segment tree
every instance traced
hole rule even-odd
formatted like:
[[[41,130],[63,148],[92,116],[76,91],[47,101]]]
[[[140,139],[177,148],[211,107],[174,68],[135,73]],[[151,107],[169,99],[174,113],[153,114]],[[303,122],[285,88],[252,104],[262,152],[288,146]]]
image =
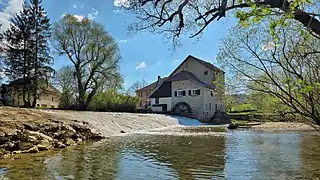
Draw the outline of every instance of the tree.
[[[292,114],[300,115],[306,122],[318,127],[320,124],[320,83],[319,71],[320,61],[320,39],[315,38],[309,33],[305,31],[300,32],[302,27],[292,21],[290,26],[279,28],[279,39],[275,40],[270,34],[266,25],[262,24],[250,27],[246,29],[240,28],[232,31],[232,36],[230,36],[223,41],[218,60],[235,76],[240,77],[241,83],[245,85],[247,88],[277,97],[282,102],[289,107]]]
[[[256,22],[269,15],[276,15],[282,17],[281,20],[270,23],[270,27],[273,29],[277,25],[283,25],[286,19],[293,19],[301,23],[304,27],[309,29],[316,35],[320,36],[320,29],[319,12],[320,2],[316,0],[237,0],[158,0],[129,0],[124,2],[122,6],[130,10],[137,15],[138,21],[131,28],[139,30],[149,29],[161,33],[165,33],[175,38],[179,37],[184,32],[192,31],[190,37],[194,37],[203,32],[209,24],[226,16],[226,13],[237,9],[236,17],[240,19],[241,22]]]
[[[5,37],[7,42],[6,47],[6,56],[5,58],[6,72],[10,79],[14,81],[19,80],[22,84],[22,92],[24,105],[28,107],[35,107],[37,98],[42,89],[45,88],[51,75],[54,70],[50,67],[52,64],[52,58],[50,55],[50,50],[48,46],[48,39],[50,36],[50,24],[46,14],[41,4],[42,0],[30,0],[30,2],[23,5],[23,10],[12,19],[12,24],[9,29],[5,33]]]
[[[133,95],[135,95],[136,91],[148,85],[148,82],[146,80],[142,79],[143,80],[139,80],[137,81],[128,89],[130,94]]]
[[[78,108],[82,110],[86,110],[96,93],[108,83],[110,79],[119,77],[119,50],[117,45],[112,38],[104,29],[101,25],[86,18],[79,20],[75,17],[69,14],[64,16],[61,20],[54,24],[53,31],[53,45],[58,53],[61,55],[66,55],[73,66],[75,72],[74,73],[77,85]]]
[[[34,80],[32,84],[33,84],[33,101],[31,107],[36,107],[36,100],[43,87],[47,86],[40,83],[48,83],[48,79],[52,77],[54,70],[51,66],[54,59],[50,55],[50,49],[48,46],[48,40],[51,36],[51,31],[50,26],[52,25],[48,22],[50,21],[46,14],[43,7],[41,6],[42,0],[30,0],[30,5],[28,5],[30,12],[32,20],[32,33],[33,39],[31,40],[34,57],[34,70],[32,76]]]
[[[58,70],[55,79],[55,83],[60,89],[62,93],[61,94],[60,102],[59,104],[59,108],[66,109],[70,109],[75,103],[76,93],[77,89],[75,75],[74,77],[75,72],[72,66],[65,66],[67,67],[62,67],[62,68]]]
[[[30,96],[26,97],[27,93],[31,91],[30,87],[27,84],[27,80],[30,75],[32,62],[32,58],[33,52],[30,43],[32,35],[31,29],[31,21],[27,3],[25,4],[22,11],[11,19],[12,24],[8,30],[3,34],[7,43],[5,48],[6,50],[6,56],[4,60],[6,71],[5,69],[7,75],[10,80],[22,79],[22,88],[18,88],[22,90],[23,101],[25,105],[30,105]]]

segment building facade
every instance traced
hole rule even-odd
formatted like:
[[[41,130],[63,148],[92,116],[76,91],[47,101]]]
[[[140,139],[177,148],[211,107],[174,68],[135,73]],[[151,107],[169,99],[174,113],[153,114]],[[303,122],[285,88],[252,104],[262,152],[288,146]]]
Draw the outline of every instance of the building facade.
[[[192,56],[188,56],[165,80],[157,83],[158,85],[150,95],[147,101],[150,101],[152,111],[157,112],[173,111],[179,113],[184,113],[191,114],[198,119],[202,121],[209,121],[214,116],[216,112],[225,112],[225,106],[222,102],[222,98],[217,91],[215,84],[218,78],[223,80],[224,84],[224,72],[212,64]]]
[[[61,95],[60,91],[50,84],[46,83],[44,83],[43,87],[42,87],[40,92],[39,90],[38,96],[36,99],[36,107],[49,108],[58,108],[61,96]],[[7,87],[8,90],[7,94],[9,103],[13,106],[21,107],[25,106],[23,98],[22,86],[23,86],[21,82],[15,81],[10,83]],[[28,92],[28,91],[25,93],[26,99],[30,99],[31,103],[33,100],[33,92]]]

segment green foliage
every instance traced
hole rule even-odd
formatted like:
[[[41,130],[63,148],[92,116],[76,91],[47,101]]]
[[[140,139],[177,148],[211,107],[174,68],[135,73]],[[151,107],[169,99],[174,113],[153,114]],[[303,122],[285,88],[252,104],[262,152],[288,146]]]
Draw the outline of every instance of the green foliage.
[[[44,80],[48,81],[54,71],[52,67],[51,68],[53,58],[50,55],[50,49],[48,46],[48,40],[51,36],[49,18],[48,18],[44,9],[41,5],[42,1],[40,0],[31,0],[23,5],[23,9],[20,13],[15,15],[11,20],[12,25],[4,34],[6,42],[6,52],[5,61],[6,73],[10,80],[23,80],[23,86],[22,91],[24,104],[28,107],[35,107],[36,103],[36,98],[41,91],[43,90],[41,85],[37,83]],[[28,97],[26,97],[26,92],[28,92]],[[32,96],[32,102],[30,101]]]
[[[139,98],[131,96],[126,94],[122,94],[118,93],[115,89],[109,89],[109,90],[97,94],[93,100],[89,107],[89,110],[98,111],[102,111],[107,112],[105,111],[118,112],[135,112],[138,104],[139,102]]]
[[[113,88],[121,86],[122,80],[119,68],[119,61],[120,59],[118,47],[114,40],[100,24],[86,18],[80,20],[69,14],[64,16],[61,20],[54,24],[53,31],[53,44],[57,52],[61,55],[67,56],[73,67],[75,82],[78,108],[83,110],[87,109],[94,97],[97,93],[109,88]]]
[[[232,111],[243,112],[248,111],[257,110],[256,106],[252,104],[245,103],[241,103],[243,104],[240,104],[236,106],[232,107]]]

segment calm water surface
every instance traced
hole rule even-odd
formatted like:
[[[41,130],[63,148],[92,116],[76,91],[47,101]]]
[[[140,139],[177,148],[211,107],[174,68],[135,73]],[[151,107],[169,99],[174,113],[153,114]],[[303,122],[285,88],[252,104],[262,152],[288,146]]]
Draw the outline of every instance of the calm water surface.
[[[69,148],[59,151],[51,151],[47,153],[23,156],[15,160],[0,161],[0,179],[107,179],[126,180],[145,179],[149,180],[156,179],[162,179],[166,180],[175,179],[187,180],[192,179],[313,179],[320,179],[320,138],[307,133],[288,132],[284,133],[270,133],[247,131],[224,131],[209,127],[191,127],[180,129],[176,129],[166,132],[156,132],[115,138],[97,143]]]

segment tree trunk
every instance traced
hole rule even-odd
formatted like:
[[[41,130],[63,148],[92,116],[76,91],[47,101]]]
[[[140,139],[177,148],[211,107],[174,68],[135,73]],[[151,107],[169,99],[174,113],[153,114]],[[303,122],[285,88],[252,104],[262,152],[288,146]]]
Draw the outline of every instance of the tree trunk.
[[[35,43],[35,69],[34,78],[33,95],[33,101],[31,106],[33,109],[36,105],[37,98],[38,82],[38,51],[38,29],[37,25],[38,21],[37,17],[38,15],[38,1],[35,2],[36,9],[35,16],[34,15],[35,21],[35,28],[36,32]]]

